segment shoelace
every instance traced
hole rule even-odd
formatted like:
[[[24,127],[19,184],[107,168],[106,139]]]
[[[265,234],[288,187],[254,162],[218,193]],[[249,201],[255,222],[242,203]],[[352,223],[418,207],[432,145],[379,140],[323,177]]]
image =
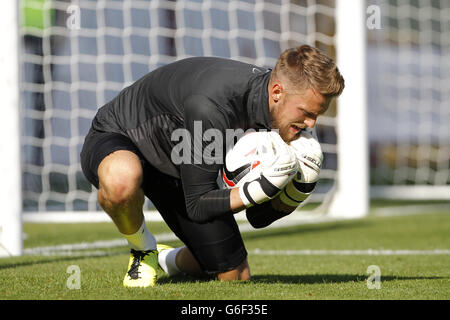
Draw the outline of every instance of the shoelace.
[[[133,256],[133,261],[128,272],[128,276],[129,275],[131,279],[139,279],[139,267],[141,263],[141,262],[149,253],[153,252],[152,250],[144,251],[139,251],[132,249],[131,248],[131,253]]]

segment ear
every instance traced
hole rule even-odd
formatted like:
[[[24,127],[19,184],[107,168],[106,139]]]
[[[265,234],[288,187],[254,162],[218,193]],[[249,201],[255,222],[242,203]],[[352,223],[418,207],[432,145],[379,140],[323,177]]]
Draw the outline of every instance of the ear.
[[[283,86],[279,83],[275,83],[272,85],[271,92],[271,96],[274,101],[274,102],[278,102],[281,98],[282,94],[284,90],[283,91]]]

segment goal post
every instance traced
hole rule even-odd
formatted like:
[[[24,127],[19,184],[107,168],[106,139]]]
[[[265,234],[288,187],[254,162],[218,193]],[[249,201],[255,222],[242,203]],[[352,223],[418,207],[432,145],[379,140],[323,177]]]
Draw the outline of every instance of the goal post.
[[[345,88],[342,94],[338,99],[336,126],[337,144],[337,165],[335,191],[327,209],[329,215],[334,217],[353,218],[366,216],[369,212],[369,170],[368,147],[366,77],[366,14],[366,6],[365,1],[336,0],[336,36],[337,64],[345,79]]]
[[[0,96],[2,100],[2,114],[0,118],[0,135],[2,139],[0,146],[0,170],[1,174],[0,191],[0,256],[11,256],[22,255],[22,202],[20,142],[19,107],[19,69],[18,30],[18,6],[16,1],[0,1],[0,39],[2,46],[0,53]]]

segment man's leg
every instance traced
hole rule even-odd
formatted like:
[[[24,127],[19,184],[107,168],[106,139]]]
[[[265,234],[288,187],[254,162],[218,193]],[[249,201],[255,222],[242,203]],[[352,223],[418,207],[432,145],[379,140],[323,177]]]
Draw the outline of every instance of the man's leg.
[[[124,280],[124,285],[128,287],[145,287],[154,285],[156,281],[156,271],[158,267],[156,241],[147,229],[143,214],[144,195],[141,186],[143,179],[143,167],[145,163],[139,151],[130,139],[123,135],[115,133],[99,132],[92,127],[85,139],[80,156],[82,169],[85,176],[98,190],[98,200],[100,205],[111,218],[121,233],[127,240],[131,248],[128,270]]]
[[[172,275],[183,272],[192,276],[201,278],[213,276],[205,273],[200,266],[198,262],[189,249],[185,246],[179,248],[165,249],[158,256],[160,266],[167,274]],[[225,272],[215,274],[217,279],[222,281],[237,280],[250,280],[250,270],[247,258],[236,268]]]
[[[179,269],[184,272],[191,275],[196,276],[205,276],[205,274],[202,270],[199,264],[191,252],[187,247],[183,247],[177,255],[176,259],[176,263]],[[246,257],[245,259],[239,266],[234,269],[216,274],[217,279],[225,281],[230,280],[250,280],[250,270],[247,259]]]
[[[145,199],[141,186],[143,177],[143,169],[139,158],[135,153],[125,150],[119,150],[110,154],[102,160],[98,168],[99,187],[98,194],[98,200],[101,206],[104,210],[111,218],[119,230],[128,241],[132,249],[127,273],[125,276],[123,284],[127,287],[146,287],[155,285],[158,264],[155,238],[147,230],[143,213],[143,206]]]
[[[247,280],[251,277],[247,261],[247,253],[237,224],[232,214],[204,223],[197,223],[188,218],[183,188],[180,180],[161,172],[147,163],[144,167],[144,176],[142,188],[146,197],[150,199],[169,227],[174,233],[186,246],[178,248],[173,248],[158,244],[158,258],[160,266],[167,274],[172,275],[177,272],[181,272],[198,277],[216,277],[222,280]]]
[[[127,235],[134,234],[141,226],[144,220],[143,209],[143,205],[145,200],[143,192],[141,188],[143,172],[139,157],[135,153],[125,150],[118,150],[103,159],[98,168],[99,185],[98,196],[99,203],[103,209],[111,218],[121,233]]]
[[[103,159],[98,168],[99,185],[98,196],[98,200],[101,206],[104,210],[111,218],[121,233],[125,235],[131,235],[137,232],[144,221],[143,211],[142,210],[145,198],[141,187],[143,176],[143,171],[139,157],[133,152],[125,150],[118,150]],[[187,247],[183,247],[177,254],[175,258],[176,267],[181,271],[191,275],[201,277],[205,275],[199,264],[191,252]],[[216,275],[219,280],[249,280],[250,274],[247,259],[236,268]]]
[[[237,225],[233,218],[222,221],[217,221],[204,224],[198,224],[187,219],[182,216],[177,214],[177,209],[185,210],[183,205],[177,205],[177,201],[172,201],[172,205],[168,210],[168,206],[162,206],[161,198],[150,197],[150,198],[171,229],[187,246],[176,248],[166,248],[160,251],[158,258],[160,267],[168,274],[171,275],[181,272],[188,274],[195,277],[208,278],[215,277],[219,280],[250,280],[250,270],[243,243],[238,230]],[[197,251],[197,256],[192,253],[190,246],[193,246]],[[210,271],[226,267],[227,271]],[[236,267],[232,267],[237,261],[239,264]],[[204,262],[202,267],[199,261]],[[239,258],[243,259],[239,262]],[[230,265],[231,268],[225,266]]]

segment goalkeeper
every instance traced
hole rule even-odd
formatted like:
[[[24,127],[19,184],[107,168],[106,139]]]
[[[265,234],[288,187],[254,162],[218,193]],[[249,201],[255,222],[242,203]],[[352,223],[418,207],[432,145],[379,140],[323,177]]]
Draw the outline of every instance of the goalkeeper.
[[[196,139],[211,128],[225,136],[227,129],[279,130],[280,137],[288,143],[296,139],[304,129],[314,127],[317,117],[326,111],[331,100],[342,93],[344,81],[334,61],[313,47],[304,45],[284,51],[281,55],[273,71],[248,64],[226,59],[207,57],[189,58],[172,63],[154,70],[120,92],[118,96],[98,110],[81,151],[81,164],[85,176],[98,190],[98,202],[115,224],[119,231],[128,241],[131,251],[128,268],[122,284],[127,287],[149,287],[155,284],[158,265],[169,274],[182,272],[196,276],[208,275],[220,280],[248,280],[250,276],[246,250],[233,214],[247,208],[249,220],[258,228],[294,210],[306,190],[294,190],[305,177],[296,175],[298,164],[295,153],[278,142],[279,149],[286,149],[286,155],[264,170],[260,178],[242,188],[221,190],[216,181],[224,162],[198,161],[197,154],[203,155],[207,140],[198,146]],[[158,244],[146,227],[143,212],[145,196],[150,199],[169,227],[186,246],[174,249]],[[171,158],[177,142],[172,140],[172,135],[176,129],[184,129],[193,147],[188,156],[190,160],[179,163]],[[295,191],[287,201],[280,190]],[[250,214],[260,210],[265,214]],[[198,133],[198,123],[202,129]]]

